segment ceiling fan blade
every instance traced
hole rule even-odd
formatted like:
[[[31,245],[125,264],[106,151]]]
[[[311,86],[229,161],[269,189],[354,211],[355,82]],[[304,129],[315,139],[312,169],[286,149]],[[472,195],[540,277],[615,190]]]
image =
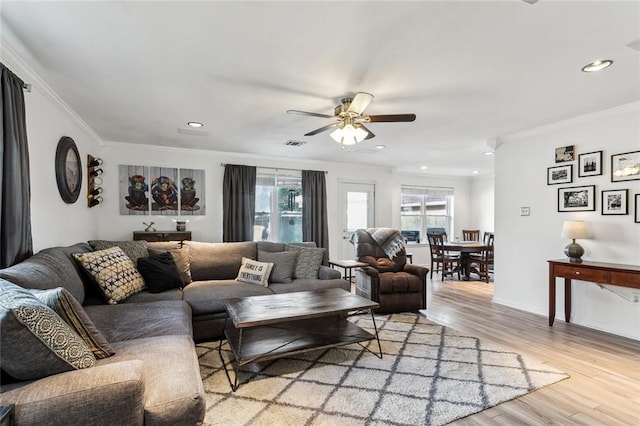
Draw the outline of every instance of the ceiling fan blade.
[[[362,92],[357,92],[353,98],[347,112],[353,112],[359,115],[363,114],[362,113],[372,101],[374,96],[368,93]]]
[[[368,133],[366,137],[365,136],[365,140],[371,139],[375,137],[375,133],[374,135],[368,128],[361,124],[360,123],[360,127]]]
[[[287,110],[287,113],[291,114],[295,114],[311,116],[325,118],[334,118],[334,116],[332,115],[323,114],[311,112],[296,110]]]
[[[413,122],[416,118],[416,114],[389,114],[387,115],[373,115],[364,117],[366,122]]]
[[[340,123],[339,121],[322,127],[307,133],[303,136],[312,136],[320,133],[330,129],[331,128]]]

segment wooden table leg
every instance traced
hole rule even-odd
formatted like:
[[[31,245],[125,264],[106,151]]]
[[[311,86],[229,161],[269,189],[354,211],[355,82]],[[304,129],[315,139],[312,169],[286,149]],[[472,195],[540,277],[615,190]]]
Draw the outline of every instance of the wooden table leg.
[[[549,306],[549,315],[548,320],[549,326],[553,326],[555,318],[556,296],[556,289],[555,276],[553,272],[553,266],[550,265],[549,270],[549,284],[548,282],[549,292],[548,298]]]
[[[568,324],[570,322],[571,306],[571,279],[567,278],[566,277],[564,281],[565,305],[565,320]]]

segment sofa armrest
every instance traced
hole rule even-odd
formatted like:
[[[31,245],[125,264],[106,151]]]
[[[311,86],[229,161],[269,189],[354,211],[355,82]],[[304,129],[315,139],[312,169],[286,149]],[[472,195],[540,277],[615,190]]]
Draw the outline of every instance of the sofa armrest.
[[[55,425],[82,424],[111,424],[142,425],[144,420],[144,404],[145,392],[142,374],[142,361],[130,360],[52,375],[0,394],[0,404],[15,404],[14,418],[15,424],[34,425],[40,424]]]
[[[336,270],[324,265],[321,265],[318,272],[318,279],[323,280],[338,279],[342,277],[340,271]]]

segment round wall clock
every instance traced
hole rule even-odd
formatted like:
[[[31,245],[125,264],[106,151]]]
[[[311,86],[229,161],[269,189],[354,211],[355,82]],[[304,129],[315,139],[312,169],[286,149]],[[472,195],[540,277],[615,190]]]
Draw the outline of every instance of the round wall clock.
[[[81,189],[82,177],[82,166],[78,150],[73,139],[67,136],[63,136],[58,143],[55,158],[55,170],[58,189],[63,200],[67,203],[74,203],[78,198]]]

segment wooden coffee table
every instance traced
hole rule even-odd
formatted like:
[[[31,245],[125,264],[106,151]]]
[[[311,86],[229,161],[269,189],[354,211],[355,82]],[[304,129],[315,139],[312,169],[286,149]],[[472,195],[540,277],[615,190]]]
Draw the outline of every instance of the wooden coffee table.
[[[222,357],[222,339],[219,345],[218,351],[221,357],[227,377],[233,391],[238,389],[238,373],[241,366],[254,362],[264,361],[309,351],[357,343],[366,348],[361,342],[377,340],[379,353],[375,355],[382,359],[382,353],[373,311],[379,304],[370,300],[350,293],[342,289],[327,289],[325,290],[309,291],[228,299],[224,301],[227,313],[227,318],[232,320],[234,328],[227,328],[225,323],[225,337],[234,355],[235,378],[232,382],[227,366]],[[374,335],[348,321],[348,316],[368,312],[371,316],[374,327]]]

